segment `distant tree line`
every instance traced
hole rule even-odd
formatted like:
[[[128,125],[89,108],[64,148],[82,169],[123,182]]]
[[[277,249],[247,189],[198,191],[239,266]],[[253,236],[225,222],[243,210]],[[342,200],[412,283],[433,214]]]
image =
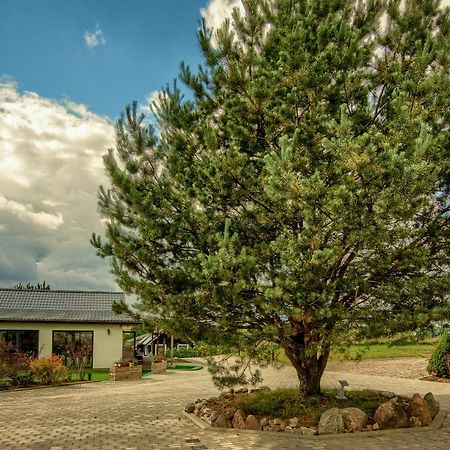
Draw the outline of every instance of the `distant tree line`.
[[[36,285],[34,285],[29,282],[25,285],[21,283],[14,285],[13,289],[20,290],[51,290],[50,285],[48,285],[44,280],[41,284],[39,281]]]

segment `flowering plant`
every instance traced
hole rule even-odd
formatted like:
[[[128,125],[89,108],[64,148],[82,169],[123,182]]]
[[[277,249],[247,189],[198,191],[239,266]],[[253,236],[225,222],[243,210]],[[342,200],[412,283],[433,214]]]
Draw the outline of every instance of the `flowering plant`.
[[[131,361],[125,362],[121,361],[115,362],[114,367],[118,368],[123,367],[135,367],[135,363],[134,362],[130,360]]]

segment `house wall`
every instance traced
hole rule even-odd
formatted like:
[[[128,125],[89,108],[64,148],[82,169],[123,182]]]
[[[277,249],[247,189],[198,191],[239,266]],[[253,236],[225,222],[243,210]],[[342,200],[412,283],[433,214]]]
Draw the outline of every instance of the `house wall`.
[[[93,368],[109,368],[113,366],[114,362],[122,359],[122,335],[123,331],[122,326],[116,324],[68,323],[48,322],[50,323],[36,322],[0,322],[0,329],[29,330],[39,330],[39,357],[45,357],[51,355],[52,351],[52,332],[57,330],[64,331],[93,331]],[[107,333],[109,328],[110,334]]]

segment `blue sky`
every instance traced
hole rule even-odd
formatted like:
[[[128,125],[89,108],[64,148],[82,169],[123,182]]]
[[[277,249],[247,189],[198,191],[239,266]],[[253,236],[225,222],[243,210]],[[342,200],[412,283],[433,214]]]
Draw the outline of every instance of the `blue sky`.
[[[33,91],[45,97],[59,99],[66,97],[77,103],[82,103],[98,114],[117,117],[127,103],[134,99],[142,102],[148,93],[159,89],[177,75],[179,64],[183,60],[195,66],[201,60],[196,38],[196,32],[200,17],[200,9],[207,6],[207,0],[135,0],[128,2],[116,0],[91,1],[85,0],[70,1],[52,0],[1,0],[0,5],[0,53],[2,57],[1,74],[10,76],[19,83],[19,89]],[[85,33],[94,34],[97,30],[101,32],[99,45],[89,48],[85,41]]]
[[[99,184],[108,185],[102,163],[102,155],[115,144],[114,121],[132,100],[137,100],[145,111],[146,101],[177,76],[180,62],[185,61],[195,67],[201,60],[196,35],[201,15],[212,28],[218,26],[240,0],[96,0],[0,0],[0,287],[11,287],[18,283],[45,281],[54,289],[116,290],[117,286],[109,271],[109,261],[101,260],[89,242],[92,232],[103,233],[104,224],[97,210],[97,195]]]
[[[145,110],[145,101],[177,76],[180,62],[184,61],[194,67],[201,61],[196,35],[201,15],[211,29],[217,28],[236,6],[242,8],[240,0],[58,0],[0,0],[0,287],[11,287],[18,283],[45,281],[54,289],[112,290],[118,288],[109,271],[109,262],[99,259],[89,241],[92,232],[103,233],[104,224],[97,210],[97,192],[100,184],[107,185],[102,163],[102,155],[114,145],[114,121],[132,100],[137,100]]]

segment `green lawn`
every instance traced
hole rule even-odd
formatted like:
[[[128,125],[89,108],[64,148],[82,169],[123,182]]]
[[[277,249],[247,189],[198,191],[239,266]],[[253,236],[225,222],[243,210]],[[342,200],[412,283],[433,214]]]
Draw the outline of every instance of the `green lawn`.
[[[91,381],[105,381],[109,380],[109,369],[86,369],[85,373],[91,373]],[[72,380],[74,381],[78,381],[78,373],[74,370],[72,373]],[[86,382],[88,378],[86,374],[85,377]]]
[[[194,364],[175,364],[174,368],[168,370],[180,370],[195,371],[200,370],[204,367],[203,366]]]
[[[348,350],[348,358],[353,359],[378,359],[411,357],[430,357],[435,345],[435,342],[423,342],[417,343],[398,344],[390,345],[387,343],[364,345],[362,344],[350,346]],[[332,352],[330,358],[335,360],[346,359],[347,355],[339,352]]]
[[[109,369],[87,369],[85,373],[91,373],[91,381],[109,381]],[[204,366],[193,364],[184,364],[178,363],[180,364],[175,364],[174,368],[168,370],[183,370],[192,371],[201,370]],[[72,377],[73,381],[78,381],[78,375],[76,372],[72,372]],[[151,375],[151,371],[147,370],[143,370],[143,377]],[[85,380],[87,381],[87,376],[85,376]]]
[[[389,344],[388,342],[384,343],[370,344],[358,344],[352,345],[348,348],[347,353],[341,352],[335,350],[331,352],[330,360],[344,360],[348,359],[352,360],[359,359],[365,360],[374,359],[404,358],[409,357],[422,357],[429,358],[434,348],[438,341],[438,339],[431,339],[423,342],[415,343],[411,342],[407,343]],[[289,363],[289,361],[282,350],[280,350],[277,356],[280,363]]]

